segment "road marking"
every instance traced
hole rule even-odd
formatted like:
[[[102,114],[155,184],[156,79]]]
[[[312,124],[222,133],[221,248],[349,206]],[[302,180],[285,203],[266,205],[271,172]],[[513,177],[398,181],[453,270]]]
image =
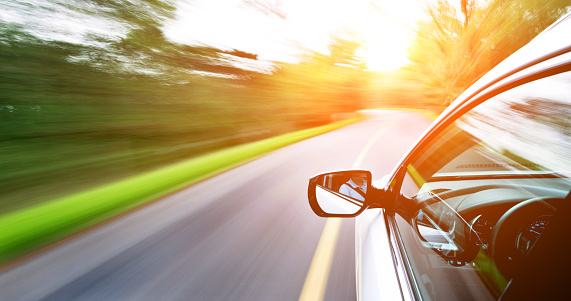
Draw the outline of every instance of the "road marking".
[[[316,249],[300,296],[299,301],[310,301],[323,300],[327,283],[329,273],[331,266],[335,248],[342,220],[341,218],[329,218],[326,223]]]
[[[341,226],[342,218],[328,218],[317,246],[302,290],[300,296],[299,301],[316,301],[323,300],[335,249],[336,244]],[[357,169],[362,162],[366,154],[374,144],[389,128],[393,127],[395,122],[383,124],[383,125],[368,142],[352,165],[351,169]]]

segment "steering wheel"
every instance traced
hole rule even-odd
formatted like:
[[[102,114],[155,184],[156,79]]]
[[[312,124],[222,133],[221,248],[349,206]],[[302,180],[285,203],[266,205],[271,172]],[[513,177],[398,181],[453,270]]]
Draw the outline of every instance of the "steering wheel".
[[[542,216],[553,216],[557,209],[545,201],[550,200],[554,200],[554,198],[542,197],[537,197],[519,203],[515,205],[502,215],[494,228],[490,245],[492,260],[507,280],[511,278],[514,270],[520,260],[526,255],[517,249],[518,234],[522,233],[533,221]]]

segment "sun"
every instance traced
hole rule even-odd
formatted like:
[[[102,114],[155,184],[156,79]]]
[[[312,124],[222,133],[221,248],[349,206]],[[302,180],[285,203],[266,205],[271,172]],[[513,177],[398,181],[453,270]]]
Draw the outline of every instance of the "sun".
[[[405,9],[402,2],[388,2],[384,1],[381,9],[381,5],[374,5],[375,10],[368,17],[363,19],[359,25],[359,31],[363,41],[363,46],[359,52],[359,56],[363,58],[367,63],[368,69],[372,71],[387,71],[397,69],[408,63],[407,55],[408,55],[407,49],[415,35],[415,26],[418,13],[412,13],[415,11]],[[413,3],[408,4],[414,7]]]
[[[404,65],[409,62],[407,56],[408,53],[406,49],[408,45],[405,41],[401,41],[398,39],[383,39],[379,41],[371,41],[369,45],[362,48],[358,51],[357,55],[361,57],[366,63],[368,71],[387,71],[399,69]]]

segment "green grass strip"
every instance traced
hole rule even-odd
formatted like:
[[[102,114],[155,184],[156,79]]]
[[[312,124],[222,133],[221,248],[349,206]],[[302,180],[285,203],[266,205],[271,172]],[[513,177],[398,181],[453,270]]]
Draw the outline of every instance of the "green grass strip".
[[[355,122],[361,119],[353,119],[335,123],[328,125],[287,134],[219,151],[154,171],[117,182],[101,187],[65,197],[5,215],[0,217],[0,263],[4,263],[92,226],[148,202],[155,200],[172,192],[221,172],[237,166],[255,158],[296,142],[337,129]]]

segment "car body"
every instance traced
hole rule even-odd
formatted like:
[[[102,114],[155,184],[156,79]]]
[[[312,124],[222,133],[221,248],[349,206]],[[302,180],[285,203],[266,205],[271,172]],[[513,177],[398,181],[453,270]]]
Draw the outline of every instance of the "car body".
[[[365,202],[352,200],[351,205],[335,205],[347,201],[347,197],[339,194],[333,184],[354,171],[340,171],[321,174],[310,179],[308,194],[310,204],[315,213],[323,217],[356,217],[356,250],[357,296],[359,300],[519,300],[548,299],[571,294],[566,285],[567,274],[571,271],[570,243],[567,237],[571,231],[571,55],[571,14],[567,14],[489,72],[463,93],[437,118],[389,175],[371,186],[372,175],[367,171],[358,171],[366,178],[367,190]]]

